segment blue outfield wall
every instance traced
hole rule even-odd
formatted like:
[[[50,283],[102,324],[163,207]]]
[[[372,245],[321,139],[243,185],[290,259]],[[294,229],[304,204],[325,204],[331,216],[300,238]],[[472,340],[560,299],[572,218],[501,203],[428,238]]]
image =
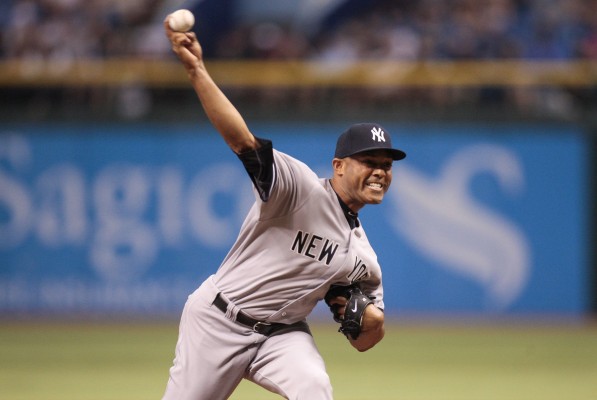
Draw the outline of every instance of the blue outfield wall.
[[[209,125],[22,125],[0,126],[0,313],[178,315],[188,294],[207,276],[214,272],[229,248],[253,199],[250,182],[239,161]],[[394,183],[382,205],[365,207],[360,216],[382,264],[387,312],[392,315],[582,315],[589,310],[588,221],[588,150],[583,133],[571,127],[536,125],[412,125],[386,124],[398,146],[408,153],[407,159],[395,164]],[[329,175],[335,139],[345,126],[336,124],[252,124],[251,129],[260,136],[272,138],[276,147],[308,163],[318,174]]]

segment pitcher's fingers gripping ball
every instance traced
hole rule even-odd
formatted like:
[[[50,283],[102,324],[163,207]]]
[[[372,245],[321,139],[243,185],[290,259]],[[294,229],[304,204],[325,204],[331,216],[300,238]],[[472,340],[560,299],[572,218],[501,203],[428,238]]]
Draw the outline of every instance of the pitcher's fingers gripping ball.
[[[195,21],[194,14],[193,16],[192,12],[186,9],[180,9],[170,14],[169,19],[169,25],[172,30],[176,32],[186,32],[192,29],[194,25]]]
[[[357,339],[361,332],[363,315],[367,306],[373,303],[372,299],[365,295],[357,285],[343,286],[333,285],[327,293],[324,300],[332,312],[335,321],[341,324],[339,331],[343,333],[348,338]],[[347,300],[342,314],[341,310],[342,306],[333,299],[337,297],[343,297]]]

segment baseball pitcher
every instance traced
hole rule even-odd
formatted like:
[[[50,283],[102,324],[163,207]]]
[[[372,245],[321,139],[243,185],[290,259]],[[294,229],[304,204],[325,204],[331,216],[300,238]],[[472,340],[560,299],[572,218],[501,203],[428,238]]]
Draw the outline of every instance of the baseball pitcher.
[[[286,399],[332,400],[332,389],[325,365],[311,335],[306,319],[318,302],[324,300],[329,307],[342,335],[359,351],[367,351],[384,337],[384,309],[381,269],[358,216],[359,210],[366,205],[381,203],[391,183],[393,162],[406,156],[404,152],[393,147],[389,133],[378,123],[354,124],[339,136],[332,161],[333,173],[330,179],[320,178],[304,163],[275,149],[270,140],[256,136],[250,131],[242,117],[212,80],[203,62],[201,47],[194,33],[173,32],[166,17],[164,27],[174,52],[182,63],[206,114],[217,131],[243,164],[255,188],[255,202],[245,219],[236,241],[214,275],[205,280],[195,292],[190,295],[182,313],[175,357],[163,399],[172,400],[203,400],[228,399],[242,379],[247,379]]]

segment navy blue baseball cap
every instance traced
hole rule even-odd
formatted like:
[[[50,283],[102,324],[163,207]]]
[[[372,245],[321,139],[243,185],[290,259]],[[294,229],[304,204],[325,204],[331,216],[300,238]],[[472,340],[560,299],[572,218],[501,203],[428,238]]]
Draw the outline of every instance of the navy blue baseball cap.
[[[391,137],[387,130],[377,123],[359,123],[351,126],[342,134],[338,137],[334,158],[345,158],[363,152],[373,150],[387,150],[391,153],[393,160],[400,160],[406,158],[406,152],[392,147]]]

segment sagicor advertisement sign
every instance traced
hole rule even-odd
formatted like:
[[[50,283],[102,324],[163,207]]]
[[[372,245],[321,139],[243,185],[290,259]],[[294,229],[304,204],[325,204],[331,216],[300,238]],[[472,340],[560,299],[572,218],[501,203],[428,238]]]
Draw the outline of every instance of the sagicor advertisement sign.
[[[209,125],[103,125],[92,127],[81,125],[17,125],[3,128],[0,137],[0,313],[177,314],[189,293],[217,268],[233,241],[253,198],[251,184],[241,164]],[[407,151],[407,158],[395,164],[393,185],[382,205],[365,207],[360,216],[382,265],[387,312],[394,315],[475,313],[484,314],[580,314],[588,308],[587,224],[587,157],[582,134],[568,127],[455,125],[449,126],[385,124],[397,146]],[[286,125],[263,124],[250,126],[257,135],[273,139],[275,147],[303,160],[322,176],[328,175],[336,137],[346,126],[336,124]]]

